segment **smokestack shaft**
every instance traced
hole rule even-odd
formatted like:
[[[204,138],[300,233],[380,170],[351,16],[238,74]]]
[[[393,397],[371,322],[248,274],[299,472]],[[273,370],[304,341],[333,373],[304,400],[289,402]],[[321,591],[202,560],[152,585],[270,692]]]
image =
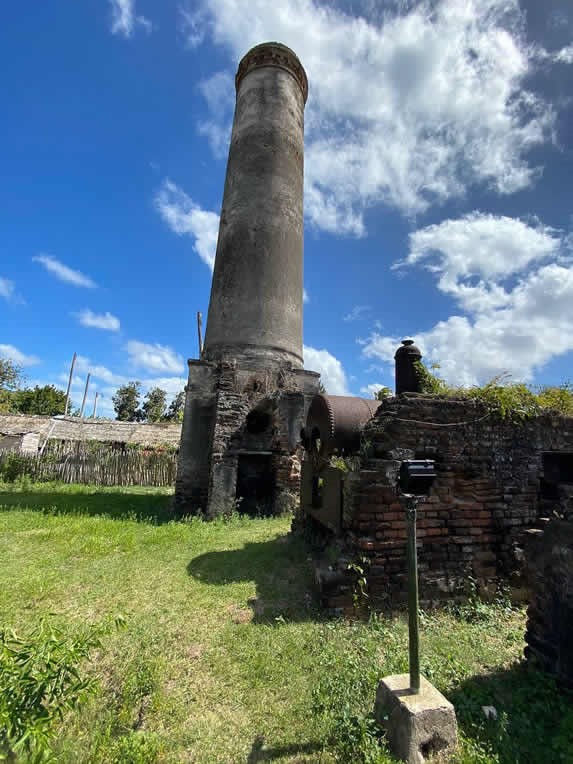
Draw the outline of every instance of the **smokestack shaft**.
[[[303,228],[303,155],[304,109],[308,87],[305,72],[296,56],[288,47],[275,43],[265,43],[252,49],[240,62],[236,80],[237,97],[225,185],[204,349],[205,360],[217,360],[231,357],[261,363],[290,361],[297,368],[302,368]]]

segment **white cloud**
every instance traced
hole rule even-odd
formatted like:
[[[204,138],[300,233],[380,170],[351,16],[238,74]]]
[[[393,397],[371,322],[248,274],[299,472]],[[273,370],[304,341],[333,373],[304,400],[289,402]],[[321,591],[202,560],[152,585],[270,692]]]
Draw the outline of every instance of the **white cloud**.
[[[108,312],[101,314],[94,313],[89,309],[85,309],[76,314],[76,316],[80,324],[86,327],[95,328],[112,331],[118,331],[120,328],[120,323],[119,319]]]
[[[350,322],[362,319],[371,310],[370,306],[362,305],[355,305],[350,312],[343,317],[343,321]]]
[[[74,375],[78,372],[86,374],[89,372],[93,378],[98,378],[110,385],[121,385],[127,382],[128,378],[122,375],[116,374],[103,365],[93,363],[90,359],[84,356],[78,355],[76,361]]]
[[[529,266],[542,261],[556,258],[562,246],[560,232],[538,223],[528,224],[518,219],[475,212],[457,220],[447,220],[414,232],[409,237],[409,255],[393,267],[400,268],[423,262],[426,268],[439,276],[438,289],[455,297],[463,309],[473,313],[506,305],[511,301],[511,296],[503,286],[504,280],[523,271]]]
[[[303,289],[303,303],[306,304],[310,302],[310,298],[309,294],[306,289]]]
[[[384,202],[410,215],[454,197],[463,197],[470,187],[480,183],[504,195],[533,185],[539,171],[528,159],[530,149],[552,139],[556,115],[537,93],[525,89],[531,75],[540,65],[539,47],[528,44],[525,32],[525,15],[517,0],[438,0],[414,4],[398,3],[361,19],[312,0],[285,0],[279,4],[261,0],[203,0],[199,7],[205,18],[202,30],[231,52],[234,64],[253,45],[269,38],[283,41],[297,52],[309,75],[310,93],[306,116],[307,123],[305,213],[312,223],[325,230],[356,235],[364,234],[363,210],[374,203]],[[568,49],[562,49],[560,60],[568,60]]]
[[[360,392],[365,395],[369,398],[375,398],[380,390],[388,386],[377,383],[372,383],[367,385],[360,388]]]
[[[482,383],[507,370],[516,379],[530,380],[539,369],[552,358],[573,350],[573,265],[568,248],[568,237],[538,223],[527,225],[524,221],[475,213],[460,220],[452,220],[417,231],[410,238],[410,253],[402,265],[415,265],[432,257],[430,266],[437,276],[437,287],[454,298],[461,312],[425,330],[417,330],[414,336],[427,362],[439,362],[441,375],[453,384],[468,385]],[[363,345],[363,355],[391,363],[401,338],[383,335],[374,331]]]
[[[73,269],[64,264],[52,256],[42,254],[32,258],[33,261],[39,263],[47,270],[54,275],[60,280],[78,287],[94,288],[98,286],[92,279],[81,272]]]
[[[0,355],[11,360],[19,366],[30,366],[39,364],[41,362],[39,358],[33,355],[27,355],[11,344],[0,344]]]
[[[147,34],[151,33],[153,26],[150,20],[142,15],[137,15],[135,11],[135,0],[109,0],[111,7],[111,30],[112,34],[122,36],[126,38],[131,38],[134,32],[137,27],[141,28]]]
[[[349,395],[347,377],[341,362],[326,349],[317,349],[308,346],[304,346],[303,351],[305,369],[321,373],[321,380],[329,394],[336,395]]]
[[[15,286],[13,282],[7,279],[0,277],[0,296],[7,300],[11,300],[15,295]]]
[[[212,269],[214,265],[219,225],[219,217],[216,213],[204,210],[198,205],[180,188],[167,178],[163,183],[155,198],[155,205],[161,216],[170,228],[178,235],[190,235],[193,240],[193,248],[202,260]]]
[[[178,9],[179,17],[179,29],[185,43],[189,48],[195,48],[203,42],[208,24],[208,18],[205,9],[194,7],[189,1],[180,5]]]
[[[233,77],[227,72],[218,72],[209,78],[201,82],[199,87],[207,103],[210,115],[210,119],[198,123],[198,133],[207,137],[214,155],[221,160],[227,156],[235,101],[235,87]]]
[[[573,64],[573,45],[568,45],[560,50],[553,54],[553,60],[558,63],[569,64]]]
[[[184,370],[184,362],[182,357],[169,347],[158,344],[149,344],[134,340],[130,340],[127,344],[126,348],[128,352],[130,361],[134,366],[147,369],[153,371],[169,373],[173,374],[180,373]]]

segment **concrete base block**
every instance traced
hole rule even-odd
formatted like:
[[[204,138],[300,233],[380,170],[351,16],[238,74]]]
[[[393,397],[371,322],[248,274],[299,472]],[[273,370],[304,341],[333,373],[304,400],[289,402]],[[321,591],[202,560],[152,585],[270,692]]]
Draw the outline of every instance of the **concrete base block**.
[[[421,764],[432,754],[453,749],[457,744],[457,724],[453,705],[429,682],[421,676],[420,693],[412,694],[409,688],[410,680],[408,673],[386,677],[379,682],[375,705],[375,716],[378,723],[386,732],[388,743],[393,754],[411,764]]]

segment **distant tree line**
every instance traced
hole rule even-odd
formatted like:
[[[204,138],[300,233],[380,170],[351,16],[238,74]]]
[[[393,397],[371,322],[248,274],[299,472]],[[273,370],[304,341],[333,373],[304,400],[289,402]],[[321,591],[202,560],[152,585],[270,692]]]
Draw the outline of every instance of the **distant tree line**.
[[[65,401],[65,393],[52,385],[36,386],[32,388],[23,386],[25,381],[20,367],[11,360],[7,358],[0,357],[0,413],[13,413],[46,415],[51,416],[64,413]]]
[[[26,387],[22,369],[10,359],[0,356],[0,413],[13,413],[50,416],[62,415],[65,411],[66,393],[53,385]],[[167,407],[167,392],[159,387],[151,388],[141,401],[141,382],[134,381],[121,386],[112,398],[117,421],[159,422],[164,421],[182,421],[185,398],[184,390],[180,391]],[[78,416],[80,410],[74,410],[73,415]]]
[[[168,407],[166,391],[156,386],[148,391],[142,401],[141,396],[141,383],[137,381],[132,381],[120,387],[112,398],[114,409],[116,413],[116,419],[120,421],[144,421],[154,423],[164,421],[182,421],[185,401],[185,390],[180,391],[173,399]]]

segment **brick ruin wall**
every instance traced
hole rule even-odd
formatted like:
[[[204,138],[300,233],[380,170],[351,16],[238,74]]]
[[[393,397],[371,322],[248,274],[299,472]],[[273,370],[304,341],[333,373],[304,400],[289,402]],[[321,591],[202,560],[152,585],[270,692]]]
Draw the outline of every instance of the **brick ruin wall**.
[[[294,509],[299,500],[301,447],[299,434],[304,422],[309,399],[315,392],[318,377],[315,373],[283,368],[272,370],[257,370],[242,368],[232,361],[213,364],[196,361],[190,369],[190,388],[193,394],[186,402],[190,409],[185,413],[192,427],[194,422],[200,428],[197,433],[185,431],[179,458],[179,470],[176,497],[184,511],[192,511],[196,506],[210,518],[232,511],[241,490],[241,480],[246,475],[250,482],[252,496],[241,502],[241,509],[249,513],[256,511],[275,514]],[[249,428],[249,417],[258,414],[265,420],[260,428]],[[254,468],[250,479],[247,472]]]
[[[0,435],[14,436],[32,432],[39,434],[41,444],[47,438],[58,440],[128,442],[149,445],[167,444],[178,447],[181,435],[181,423],[166,423],[150,424],[110,421],[92,421],[75,417],[57,418],[42,416],[10,415],[0,415]]]
[[[360,564],[366,571],[371,606],[379,609],[402,604],[406,599],[405,515],[396,490],[397,473],[402,459],[425,458],[436,460],[437,478],[427,501],[419,506],[417,527],[420,598],[424,604],[463,595],[470,575],[480,587],[491,591],[501,579],[515,587],[522,587],[523,533],[555,509],[555,501],[542,499],[543,452],[573,452],[573,418],[545,415],[518,424],[505,422],[490,414],[479,402],[406,394],[386,401],[363,430],[360,469],[349,472],[345,479],[342,530],[337,538],[330,538],[340,549],[339,563],[318,574],[324,606],[350,612],[355,602],[355,592],[347,562],[364,559]]]

